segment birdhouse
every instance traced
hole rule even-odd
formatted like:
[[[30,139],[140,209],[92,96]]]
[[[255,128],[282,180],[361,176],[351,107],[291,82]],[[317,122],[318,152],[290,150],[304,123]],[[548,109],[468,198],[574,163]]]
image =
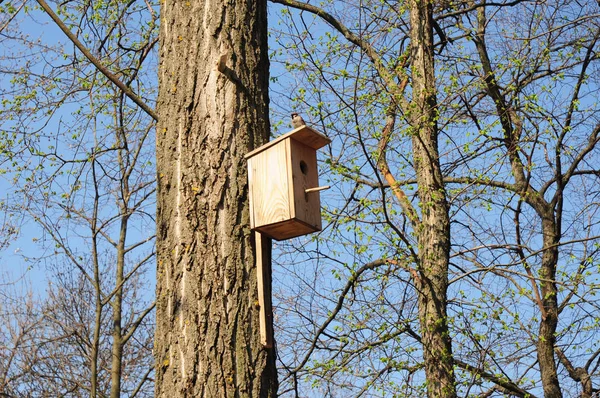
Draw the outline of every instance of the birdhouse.
[[[316,150],[331,142],[329,138],[306,126],[301,126],[254,150],[245,156],[248,161],[250,216],[251,228],[277,240],[282,240],[304,235],[321,230],[320,199],[319,191],[330,187],[319,187]]]

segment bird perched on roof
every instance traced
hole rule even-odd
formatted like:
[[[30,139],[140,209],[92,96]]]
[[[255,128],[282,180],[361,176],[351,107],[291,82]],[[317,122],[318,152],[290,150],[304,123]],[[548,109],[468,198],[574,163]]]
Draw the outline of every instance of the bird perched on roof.
[[[298,113],[295,112],[291,114],[292,122],[292,127],[295,129],[300,127],[306,125],[305,121],[303,119]]]

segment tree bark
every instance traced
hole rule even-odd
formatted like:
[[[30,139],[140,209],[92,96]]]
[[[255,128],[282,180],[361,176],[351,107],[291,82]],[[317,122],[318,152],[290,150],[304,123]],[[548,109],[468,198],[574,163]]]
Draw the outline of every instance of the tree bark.
[[[100,348],[101,329],[103,310],[99,259],[98,246],[98,221],[99,199],[99,186],[97,178],[95,165],[96,159],[92,159],[92,172],[94,191],[93,211],[91,220],[91,255],[93,266],[93,281],[95,304],[95,314],[93,330],[93,338],[91,345],[90,362],[91,384],[90,398],[96,398],[98,395],[98,385],[99,367],[98,360]]]
[[[111,398],[119,398],[121,394],[122,368],[123,362],[123,327],[122,322],[123,300],[123,290],[125,262],[125,245],[127,236],[129,216],[127,214],[128,210],[125,203],[121,203],[120,211],[121,215],[119,238],[117,245],[117,257],[115,273],[115,293],[111,303],[112,309],[112,324],[113,328],[112,333],[113,340],[112,345],[111,374]],[[128,183],[127,178],[123,178],[122,185],[123,194],[128,194]],[[120,157],[120,166],[123,167]]]
[[[558,294],[555,280],[558,260],[558,247],[559,239],[553,210],[548,206],[542,219],[543,244],[545,249],[542,255],[541,267],[539,271],[542,302],[544,312],[540,320],[537,347],[537,352],[544,394],[548,398],[562,398],[562,395],[554,353],[556,342],[556,334],[558,323]]]
[[[413,155],[418,187],[418,193],[421,210],[421,222],[416,231],[419,248],[419,276],[416,281],[418,293],[419,314],[428,393],[429,397],[456,397],[451,340],[448,332],[447,305],[448,273],[450,242],[450,229],[449,210],[440,165],[437,136],[438,136],[434,66],[433,23],[432,3],[428,1],[410,1],[410,19],[412,98],[409,115],[412,132]]]
[[[270,397],[276,395],[277,385],[274,349],[263,349],[259,341],[259,319],[254,248],[251,241],[247,195],[247,168],[244,154],[267,141],[269,133],[268,106],[267,1],[208,1],[192,0],[161,2],[161,14],[157,149],[158,194],[157,199],[157,328],[155,342],[157,397],[193,396],[202,397]]]

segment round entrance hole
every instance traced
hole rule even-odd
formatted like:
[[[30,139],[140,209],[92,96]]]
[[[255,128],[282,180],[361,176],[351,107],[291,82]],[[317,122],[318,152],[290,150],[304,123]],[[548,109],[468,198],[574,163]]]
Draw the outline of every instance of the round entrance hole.
[[[308,171],[308,166],[304,161],[300,161],[300,168],[301,172],[305,175],[307,175]]]

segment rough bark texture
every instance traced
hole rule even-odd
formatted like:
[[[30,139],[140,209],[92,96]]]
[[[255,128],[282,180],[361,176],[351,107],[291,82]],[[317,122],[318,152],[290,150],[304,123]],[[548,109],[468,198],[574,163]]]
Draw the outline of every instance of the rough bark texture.
[[[543,242],[545,249],[542,256],[542,264],[539,272],[542,302],[544,311],[540,320],[537,353],[545,398],[562,398],[562,395],[554,353],[556,342],[556,334],[558,323],[558,301],[557,288],[555,280],[558,257],[558,245],[559,239],[557,235],[556,224],[553,216],[554,212],[550,206],[546,206],[545,216],[542,220]]]
[[[421,222],[417,231],[419,250],[419,277],[416,281],[418,292],[419,313],[428,393],[429,397],[456,397],[456,392],[453,368],[452,348],[447,323],[447,298],[450,237],[449,206],[446,199],[439,158],[437,137],[438,133],[437,124],[434,67],[432,16],[432,4],[428,1],[411,1],[410,6],[410,27],[412,68],[411,72],[413,96],[409,114],[413,136],[413,154],[418,186],[418,193],[421,209]]]
[[[161,16],[157,151],[158,189],[157,238],[158,244],[156,362],[156,397],[194,396],[199,397],[275,397],[277,386],[274,350],[264,350],[259,342],[259,323],[256,279],[247,200],[247,167],[243,155],[268,139],[268,70],[266,1],[168,1],[161,3]],[[222,67],[216,70],[219,59]]]

